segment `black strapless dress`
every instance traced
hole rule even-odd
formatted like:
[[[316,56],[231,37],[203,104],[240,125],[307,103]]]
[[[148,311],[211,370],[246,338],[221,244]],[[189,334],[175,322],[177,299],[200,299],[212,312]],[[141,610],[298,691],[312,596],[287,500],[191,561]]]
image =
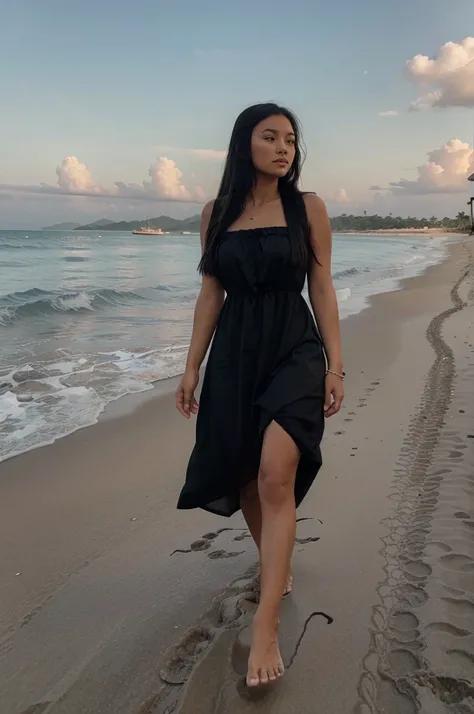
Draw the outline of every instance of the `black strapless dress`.
[[[295,484],[295,501],[299,505],[312,483],[322,463],[320,444],[324,429],[324,395],[326,363],[322,343],[312,315],[302,295],[306,274],[292,265],[289,233],[287,227],[269,227],[226,232],[218,250],[216,275],[227,294],[218,322],[205,372],[196,427],[196,443],[189,461],[185,484],[179,497],[178,508],[187,509],[199,507],[219,515],[230,516],[240,508],[239,488],[257,477],[264,432],[273,419],[291,436],[301,453]]]

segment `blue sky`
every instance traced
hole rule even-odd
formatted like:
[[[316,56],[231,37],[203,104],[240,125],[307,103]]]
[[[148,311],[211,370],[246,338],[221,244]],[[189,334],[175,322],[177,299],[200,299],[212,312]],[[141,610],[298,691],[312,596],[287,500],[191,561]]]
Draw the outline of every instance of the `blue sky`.
[[[222,167],[222,158],[236,114],[251,102],[275,100],[295,110],[302,123],[308,154],[303,177],[305,187],[324,196],[332,213],[366,210],[404,214],[452,214],[463,208],[469,192],[461,172],[473,166],[474,100],[474,53],[470,62],[471,45],[462,44],[474,29],[474,2],[467,0],[401,0],[397,1],[246,0],[225,4],[216,0],[158,2],[154,0],[85,0],[73,3],[56,0],[0,0],[1,122],[0,143],[0,227],[33,227],[61,220],[88,221],[104,216],[119,220],[160,214],[189,215],[201,210],[198,201],[213,195]],[[421,53],[436,60],[442,59],[425,73],[425,65],[413,65],[407,78],[405,64]],[[427,99],[427,108],[409,112],[410,104],[431,92],[442,99]],[[435,151],[431,162],[443,170],[417,171]],[[460,46],[443,57],[441,49],[448,41]],[[369,190],[375,185],[390,191]],[[378,116],[389,111],[397,115]]]

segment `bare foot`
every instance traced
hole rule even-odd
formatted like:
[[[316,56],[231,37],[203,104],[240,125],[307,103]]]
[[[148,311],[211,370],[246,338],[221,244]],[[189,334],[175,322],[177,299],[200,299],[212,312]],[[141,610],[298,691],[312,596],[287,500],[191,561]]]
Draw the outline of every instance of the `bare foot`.
[[[252,644],[248,664],[248,671],[246,681],[248,687],[256,687],[260,685],[264,685],[281,677],[284,672],[284,665],[281,656],[278,643],[278,626],[273,625],[259,617],[257,613],[254,620],[252,638]]]
[[[292,592],[293,582],[293,576],[291,572],[291,570],[289,574],[287,577],[285,584],[283,593],[283,597],[287,596],[288,595]]]

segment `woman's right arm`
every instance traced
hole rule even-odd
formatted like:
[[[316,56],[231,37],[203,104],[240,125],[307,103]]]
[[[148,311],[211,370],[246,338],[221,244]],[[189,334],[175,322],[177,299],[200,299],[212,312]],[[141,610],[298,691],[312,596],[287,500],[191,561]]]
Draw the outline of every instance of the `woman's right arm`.
[[[178,410],[184,417],[189,418],[192,413],[197,413],[198,405],[194,395],[199,379],[199,370],[205,357],[216,327],[217,322],[224,300],[224,291],[219,281],[214,277],[203,275],[201,288],[195,307],[192,336],[187,358],[186,367],[176,393],[176,406]],[[214,202],[209,202],[203,209],[201,219],[201,246],[204,251],[207,232]]]

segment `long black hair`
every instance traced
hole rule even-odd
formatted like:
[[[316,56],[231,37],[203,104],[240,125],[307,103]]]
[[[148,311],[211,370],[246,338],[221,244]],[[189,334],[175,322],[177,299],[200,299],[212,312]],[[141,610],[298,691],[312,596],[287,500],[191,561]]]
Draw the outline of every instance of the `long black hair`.
[[[213,276],[216,266],[217,251],[223,235],[242,213],[246,202],[256,183],[257,173],[252,160],[251,141],[253,130],[260,122],[272,116],[285,116],[290,122],[295,138],[295,157],[288,174],[278,179],[278,188],[291,240],[292,261],[296,267],[308,269],[312,252],[309,239],[309,226],[304,203],[303,194],[298,187],[304,156],[299,122],[291,111],[274,103],[264,103],[248,107],[237,118],[231,136],[223,174],[217,196],[213,208],[207,232],[203,254],[199,266],[200,273]]]

